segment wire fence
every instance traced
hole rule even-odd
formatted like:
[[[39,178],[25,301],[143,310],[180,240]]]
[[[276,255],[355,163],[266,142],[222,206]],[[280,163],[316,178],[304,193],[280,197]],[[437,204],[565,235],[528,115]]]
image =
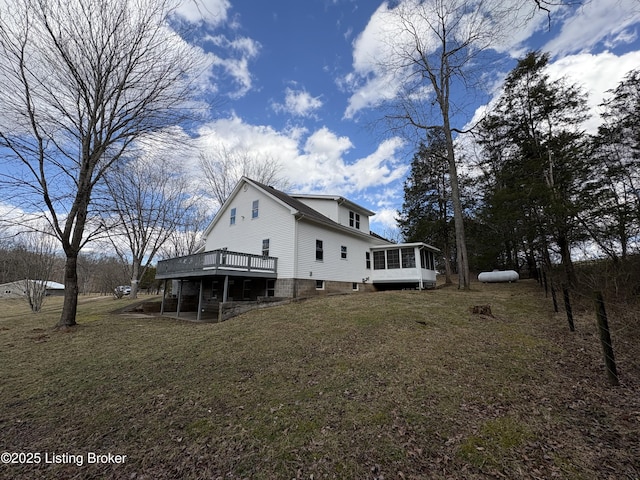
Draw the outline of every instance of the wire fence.
[[[603,377],[612,386],[623,384],[640,384],[640,274],[640,266],[636,259],[623,264],[613,265],[608,262],[592,262],[578,266],[578,284],[568,287],[563,271],[556,269],[542,272],[539,282],[555,311],[566,316],[567,335],[578,333],[589,337],[602,352],[601,363]]]

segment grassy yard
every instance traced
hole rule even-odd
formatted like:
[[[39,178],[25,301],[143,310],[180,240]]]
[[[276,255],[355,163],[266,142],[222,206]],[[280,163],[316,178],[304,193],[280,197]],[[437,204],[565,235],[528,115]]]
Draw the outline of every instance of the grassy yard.
[[[249,313],[220,324],[199,324],[162,318],[108,313],[126,305],[129,300],[81,299],[77,327],[65,332],[52,329],[59,316],[60,299],[50,299],[41,313],[33,316],[22,302],[0,300],[0,452],[40,453],[40,463],[27,465],[0,464],[0,478],[233,479],[401,479],[420,478],[449,479],[497,478],[640,479],[640,347],[627,348],[618,356],[621,387],[608,387],[592,311],[576,311],[576,332],[569,332],[564,314],[556,314],[536,283],[526,281],[515,284],[474,285],[470,293],[447,287],[428,292],[402,291],[313,299]],[[88,463],[91,454],[127,455],[122,463]],[[494,317],[472,315],[468,307],[490,303]],[[613,343],[616,347],[616,317],[612,316]],[[624,332],[637,334],[637,322],[631,330],[627,319]]]

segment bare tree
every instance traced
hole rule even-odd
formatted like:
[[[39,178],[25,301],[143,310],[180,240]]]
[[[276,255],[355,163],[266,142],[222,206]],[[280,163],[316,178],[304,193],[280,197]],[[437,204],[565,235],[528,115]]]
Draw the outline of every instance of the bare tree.
[[[91,253],[83,253],[79,258],[79,276],[82,281],[83,293],[87,293],[91,292],[103,295],[112,295],[117,286],[122,285],[128,281],[128,265],[123,263],[119,257],[100,253],[93,252]]]
[[[17,257],[22,264],[24,275],[22,282],[25,294],[25,298],[33,312],[40,312],[45,299],[50,279],[51,280],[56,260],[55,252],[56,246],[55,238],[49,235],[31,232],[20,235],[17,248]]]
[[[104,217],[105,224],[115,219],[115,224],[109,228],[109,237],[119,257],[130,264],[131,293],[129,298],[137,298],[138,284],[163,244],[172,237],[197,206],[197,199],[189,194],[187,179],[173,166],[166,159],[161,150],[158,154],[146,158],[134,160],[111,169],[106,175],[106,186],[109,193],[109,207],[106,213],[112,217]]]
[[[33,212],[41,212],[60,242],[66,258],[64,279],[65,298],[58,326],[76,325],[78,286],[77,265],[78,255],[85,244],[101,231],[100,223],[93,223],[92,194],[106,172],[119,162],[124,153],[132,149],[137,141],[184,119],[186,102],[191,96],[195,52],[166,26],[173,8],[171,0],[7,0],[0,6],[0,146],[8,153],[5,163],[14,162],[2,175],[2,185]]]
[[[520,6],[501,0],[406,0],[385,11],[388,15],[387,43],[389,54],[381,60],[381,69],[401,83],[395,110],[386,117],[395,124],[422,132],[441,130],[444,135],[454,218],[459,288],[470,289],[470,276],[455,146],[456,136],[462,132],[461,125],[455,126],[462,119],[466,122],[452,99],[452,91],[473,93],[474,87],[474,73],[479,60],[492,49],[497,49],[504,45],[504,37],[527,5],[527,16],[531,16],[537,7],[526,0],[522,1]]]
[[[268,156],[260,158],[257,154],[241,149],[230,150],[222,146],[219,150],[200,154],[199,163],[203,173],[206,191],[219,205],[223,204],[229,196],[236,185],[243,176],[281,190],[289,189],[289,182],[281,175],[282,167],[278,161]]]
[[[199,204],[185,213],[182,221],[166,240],[159,252],[159,256],[165,259],[194,254],[204,246],[203,232],[207,224],[210,219],[210,215],[204,211],[203,204]]]

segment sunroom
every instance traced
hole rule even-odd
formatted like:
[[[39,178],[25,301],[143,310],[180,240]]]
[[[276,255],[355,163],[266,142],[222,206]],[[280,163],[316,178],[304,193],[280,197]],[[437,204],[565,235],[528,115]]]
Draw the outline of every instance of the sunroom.
[[[370,248],[373,260],[371,281],[378,289],[393,288],[412,288],[421,289],[434,288],[436,284],[436,269],[435,254],[440,253],[439,249],[424,243],[418,242],[401,244],[375,246]]]

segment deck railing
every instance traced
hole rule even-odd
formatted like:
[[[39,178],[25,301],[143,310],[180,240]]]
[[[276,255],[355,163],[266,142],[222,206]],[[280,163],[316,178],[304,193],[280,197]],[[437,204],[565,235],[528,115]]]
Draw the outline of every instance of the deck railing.
[[[217,270],[231,270],[251,272],[277,273],[277,258],[273,257],[236,252],[225,250],[216,250],[159,261],[157,266],[156,277],[164,277],[175,274],[195,273],[200,272],[214,275]]]

